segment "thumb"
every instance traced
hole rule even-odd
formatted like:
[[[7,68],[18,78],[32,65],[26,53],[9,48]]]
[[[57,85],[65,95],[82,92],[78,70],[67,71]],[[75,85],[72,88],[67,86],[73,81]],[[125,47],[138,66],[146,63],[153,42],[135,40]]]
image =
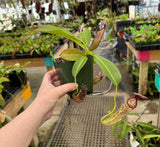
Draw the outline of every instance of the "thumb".
[[[60,86],[56,87],[55,91],[56,90],[55,92],[54,90],[54,94],[55,94],[57,98],[61,97],[67,93],[75,90],[78,86],[77,84],[73,83],[66,83],[68,84],[64,84]]]

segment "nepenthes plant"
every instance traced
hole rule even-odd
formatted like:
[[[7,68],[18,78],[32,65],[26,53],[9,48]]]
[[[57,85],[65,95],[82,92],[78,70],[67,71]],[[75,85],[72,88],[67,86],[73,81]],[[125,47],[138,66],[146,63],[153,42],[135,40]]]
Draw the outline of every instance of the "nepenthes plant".
[[[103,34],[105,30],[105,28],[104,28],[97,32],[96,37],[91,42],[91,31],[88,29],[87,29],[82,32],[78,33],[78,35],[76,35],[63,28],[54,26],[52,25],[45,25],[41,26],[34,31],[33,31],[31,35],[35,33],[39,33],[40,32],[54,34],[59,35],[66,38],[71,40],[82,48],[84,50],[82,50],[78,48],[68,48],[61,53],[61,58],[68,61],[74,61],[73,67],[72,70],[72,74],[74,78],[74,82],[77,83],[77,76],[79,72],[80,72],[87,62],[87,61],[91,55],[93,59],[93,65],[94,63],[98,64],[102,71],[104,75],[108,77],[116,87],[114,99],[114,106],[113,110],[109,113],[109,115],[113,114],[116,108],[116,101],[117,89],[119,84],[121,80],[121,74],[117,67],[116,67],[114,63],[113,63],[107,59],[93,52],[92,51],[98,47],[100,43],[103,36]],[[78,86],[74,97],[79,96],[80,92],[85,95],[84,93],[85,89],[79,89],[82,87]]]

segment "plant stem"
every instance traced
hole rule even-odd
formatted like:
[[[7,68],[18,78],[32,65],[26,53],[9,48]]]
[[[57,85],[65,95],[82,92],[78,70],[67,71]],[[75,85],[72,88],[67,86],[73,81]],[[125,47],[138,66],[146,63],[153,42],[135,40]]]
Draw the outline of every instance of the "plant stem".
[[[117,104],[116,103],[116,99],[118,87],[117,85],[116,88],[114,98],[114,107],[111,112],[101,118],[101,123],[107,125],[107,117],[111,116],[114,112],[116,108]]]
[[[74,80],[76,85],[76,93],[75,94],[79,93],[78,92],[78,86],[77,81],[75,76]]]
[[[8,93],[12,98],[13,94],[8,91],[9,90],[3,89],[4,91]]]
[[[16,71],[16,74],[21,83],[23,89],[23,85],[25,85],[21,78],[20,77]]]

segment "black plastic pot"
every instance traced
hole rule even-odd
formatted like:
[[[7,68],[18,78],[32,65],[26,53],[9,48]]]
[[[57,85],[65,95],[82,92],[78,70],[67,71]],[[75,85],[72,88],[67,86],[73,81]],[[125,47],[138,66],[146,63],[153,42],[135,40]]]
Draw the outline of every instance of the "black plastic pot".
[[[16,59],[20,59],[31,58],[32,57],[29,53],[25,53],[21,54],[20,53],[16,53],[15,56]]]
[[[134,1],[128,1],[128,5],[139,5],[139,0],[135,1],[137,0],[132,0]]]
[[[135,83],[136,80],[137,82],[137,77],[136,76],[132,74],[133,83],[132,88],[133,91],[138,93],[138,83]]]
[[[9,78],[11,87],[20,87],[23,85],[21,84],[26,85],[27,79],[27,77],[26,72],[25,74],[22,70],[20,73],[16,73],[16,71],[13,71],[12,74],[9,74]]]
[[[2,85],[4,86],[3,90],[1,94],[2,95],[4,99],[6,104],[5,105],[12,99],[12,95],[19,89],[21,88],[19,87],[15,87],[11,86],[11,83],[9,82],[3,82]]]
[[[158,72],[160,75],[160,65],[157,66]]]
[[[5,91],[4,89],[1,94],[3,97],[5,101],[5,104],[2,108],[4,107],[12,100],[13,96],[17,94],[17,92],[18,92],[23,88],[19,87],[9,87],[8,85],[10,82],[7,83],[6,81],[5,83],[2,83],[6,86],[4,87]]]
[[[159,50],[160,48],[160,44],[153,44],[143,45],[139,45],[138,43],[138,45],[133,42],[131,43],[135,49],[140,51],[153,50]]]
[[[54,9],[52,13],[55,15],[57,15],[56,9],[55,11]]]
[[[32,10],[27,11],[30,13],[28,14],[32,14]]]
[[[7,91],[10,92],[11,92],[12,87],[11,86],[10,82],[3,82],[2,84],[4,88],[2,89],[5,89],[1,92],[3,93],[1,93],[5,100],[7,99],[5,99],[8,95]]]
[[[60,10],[61,14],[65,14],[65,10],[62,9]]]
[[[149,45],[148,43],[150,42],[148,41],[147,40],[147,44],[137,44],[133,41],[131,37],[130,38],[128,34],[127,37],[128,35],[127,39],[132,45],[135,49],[140,51],[153,50],[159,50],[160,48],[160,44],[156,43],[158,44],[152,44],[152,43],[151,41]]]
[[[124,27],[127,27],[131,25],[131,20],[121,20],[117,21],[115,25],[116,25],[116,29],[118,33],[119,32],[124,31]]]
[[[9,55],[0,55],[0,60],[7,60],[12,59],[12,55],[11,54]]]
[[[49,12],[46,12],[46,15],[49,16]]]
[[[88,56],[88,59],[86,63],[82,69],[80,71],[77,76],[78,90],[79,92],[82,88],[84,84],[85,85],[87,86],[87,94],[89,94],[93,92],[93,58],[92,56]],[[54,62],[55,67],[57,71],[58,77],[59,75],[59,79],[61,83],[61,84],[68,83],[73,83],[74,81],[74,77],[72,75],[72,69],[74,62],[75,61],[62,61],[60,57],[58,60],[57,58],[58,62]],[[74,91],[67,94],[72,98],[72,95],[76,90]]]
[[[27,74],[22,71],[21,72],[16,74],[16,71],[12,71],[14,72],[8,75],[9,82],[3,82],[2,84],[4,88],[3,89],[2,93],[1,93],[6,103],[6,104],[12,99],[12,95],[16,93],[18,91],[20,90],[18,89],[22,89],[22,84],[25,84],[26,86],[27,80]]]

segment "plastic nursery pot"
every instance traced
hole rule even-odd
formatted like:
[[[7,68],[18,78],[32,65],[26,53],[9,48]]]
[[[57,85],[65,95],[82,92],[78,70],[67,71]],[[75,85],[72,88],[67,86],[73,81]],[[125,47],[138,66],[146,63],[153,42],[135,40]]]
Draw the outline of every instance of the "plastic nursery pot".
[[[132,132],[128,133],[130,134],[130,143],[131,147],[135,147],[139,146],[139,142],[135,141],[137,140],[133,140],[134,138],[134,136]]]
[[[13,71],[13,73],[9,74],[9,78],[11,86],[14,87],[21,87],[22,85],[26,85],[27,79],[27,73],[26,73],[22,71],[20,73],[16,73],[16,71]]]
[[[160,65],[157,66],[158,72],[160,75]]]
[[[134,1],[128,1],[128,5],[139,5],[139,0],[135,1],[137,0],[132,0]]]
[[[88,56],[88,59],[85,65],[84,66],[79,72],[76,78],[77,79],[78,89],[78,93],[82,88],[82,87],[86,86],[87,88],[87,94],[89,94],[93,92],[93,58],[92,56]],[[60,58],[57,58],[55,63],[54,61],[54,63],[55,67],[61,84],[70,83],[74,83],[74,77],[72,75],[72,69],[74,62],[75,61],[66,61]],[[75,91],[77,90],[73,91],[67,94],[71,97],[72,99],[73,97],[73,93],[77,92]]]
[[[11,96],[7,93],[12,91],[12,88],[10,82],[3,82],[2,84],[4,88],[2,88],[6,90],[3,90],[1,94],[5,100],[5,102],[8,98],[9,97]]]

